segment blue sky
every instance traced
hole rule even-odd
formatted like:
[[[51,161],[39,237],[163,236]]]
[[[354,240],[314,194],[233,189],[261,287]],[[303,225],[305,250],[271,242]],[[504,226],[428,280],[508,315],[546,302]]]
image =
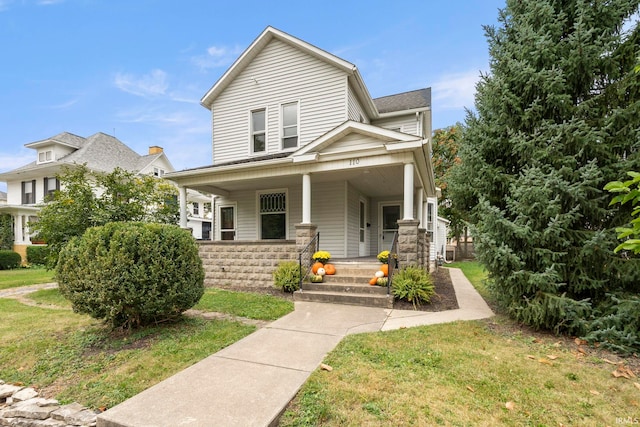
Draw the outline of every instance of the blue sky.
[[[371,95],[377,97],[428,87],[432,88],[434,130],[464,120],[466,108],[473,108],[474,85],[481,73],[489,70],[488,48],[482,25],[494,25],[505,0],[436,0],[358,1],[308,0],[304,1],[120,0],[0,0],[0,171],[10,170],[35,160],[35,152],[23,145],[67,131],[85,137],[100,132],[112,134],[139,153],[144,155],[150,145],[161,145],[177,170],[211,164],[211,131],[209,111],[199,105],[199,100],[249,44],[269,25],[273,26],[355,64],[359,69]],[[6,185],[0,182],[0,190],[6,191]]]

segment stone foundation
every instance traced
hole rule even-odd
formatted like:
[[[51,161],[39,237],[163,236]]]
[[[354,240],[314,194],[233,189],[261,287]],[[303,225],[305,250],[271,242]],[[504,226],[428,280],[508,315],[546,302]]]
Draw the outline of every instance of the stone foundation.
[[[236,286],[261,288],[274,286],[272,274],[281,261],[298,261],[298,254],[295,241],[287,240],[278,240],[276,241],[199,241],[199,253],[205,272],[205,286],[210,287]]]

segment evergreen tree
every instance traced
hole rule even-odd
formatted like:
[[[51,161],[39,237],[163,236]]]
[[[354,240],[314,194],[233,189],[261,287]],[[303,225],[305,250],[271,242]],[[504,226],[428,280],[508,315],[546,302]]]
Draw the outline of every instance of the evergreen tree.
[[[491,57],[490,73],[481,76],[477,89],[474,114],[469,113],[460,154],[463,162],[454,173],[451,195],[455,203],[471,211],[477,255],[489,272],[490,290],[501,306],[517,319],[533,326],[581,334],[589,333],[604,304],[616,304],[611,297],[640,293],[640,260],[613,253],[617,245],[615,227],[625,223],[630,213],[629,206],[609,206],[610,197],[603,187],[629,170],[640,170],[640,81],[633,71],[640,44],[639,24],[629,20],[639,9],[639,0],[586,1],[582,0],[509,0],[499,16],[500,27],[485,27]]]

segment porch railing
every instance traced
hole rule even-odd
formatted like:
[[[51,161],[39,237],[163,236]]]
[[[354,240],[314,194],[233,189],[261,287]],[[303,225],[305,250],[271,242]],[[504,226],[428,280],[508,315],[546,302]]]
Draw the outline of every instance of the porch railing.
[[[313,261],[312,257],[314,253],[318,250],[319,246],[319,231],[314,237],[305,247],[299,254],[299,265],[300,277],[299,288],[302,292],[302,285],[304,278],[308,276],[311,271]]]
[[[388,265],[387,295],[391,295],[391,287],[394,273],[398,268],[398,255],[397,257],[398,249],[398,232],[396,231],[393,238],[391,246],[389,250]]]

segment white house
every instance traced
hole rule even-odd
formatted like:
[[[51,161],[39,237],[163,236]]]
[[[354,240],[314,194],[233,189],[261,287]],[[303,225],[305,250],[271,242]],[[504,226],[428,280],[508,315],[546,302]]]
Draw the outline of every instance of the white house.
[[[431,161],[431,92],[428,88],[372,99],[357,67],[349,62],[275,28],[267,27],[207,92],[200,103],[211,112],[213,157],[211,165],[170,173],[167,177],[180,185],[181,225],[187,227],[187,190],[195,190],[215,194],[213,236],[214,241],[265,242],[277,243],[295,240],[301,230],[308,226],[321,235],[321,248],[330,252],[334,258],[369,257],[389,248],[400,223],[429,233],[432,239],[438,238],[433,225],[437,216],[437,195]],[[433,241],[433,261],[438,243]]]
[[[24,166],[0,174],[0,181],[7,182],[7,203],[0,206],[0,213],[10,213],[14,220],[14,249],[26,259],[26,247],[32,244],[28,224],[36,219],[39,211],[39,206],[44,202],[45,196],[61,187],[57,177],[63,166],[85,164],[90,170],[109,173],[117,167],[138,174],[146,174],[163,177],[165,173],[175,170],[161,147],[151,146],[147,155],[139,155],[113,136],[102,133],[98,133],[86,138],[66,132],[49,138],[24,145],[35,150],[34,161]],[[202,237],[203,224],[211,222],[203,215],[189,215],[189,223],[193,228],[195,237]],[[203,203],[204,196],[194,191],[190,195],[194,203]]]

